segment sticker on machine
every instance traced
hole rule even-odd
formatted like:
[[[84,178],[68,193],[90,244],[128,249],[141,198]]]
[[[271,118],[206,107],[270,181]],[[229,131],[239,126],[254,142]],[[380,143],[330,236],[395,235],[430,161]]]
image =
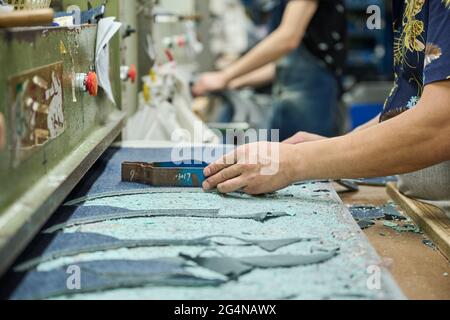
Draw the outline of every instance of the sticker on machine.
[[[31,70],[16,76],[11,77],[8,82],[9,94],[9,103],[11,110],[11,127],[14,128],[13,137],[13,165],[16,167],[23,161],[39,150],[46,144],[55,139],[63,133],[65,128],[65,123],[63,105],[63,69],[62,62]]]

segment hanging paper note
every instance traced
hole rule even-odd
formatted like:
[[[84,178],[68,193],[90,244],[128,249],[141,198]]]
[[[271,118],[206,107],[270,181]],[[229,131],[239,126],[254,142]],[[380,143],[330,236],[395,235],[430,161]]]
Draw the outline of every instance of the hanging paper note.
[[[105,92],[109,100],[115,104],[115,101],[109,76],[110,59],[109,58],[109,43],[113,37],[120,29],[122,25],[120,22],[116,22],[114,17],[109,17],[100,20],[98,24],[97,36],[96,53],[96,69],[98,77],[99,85]]]

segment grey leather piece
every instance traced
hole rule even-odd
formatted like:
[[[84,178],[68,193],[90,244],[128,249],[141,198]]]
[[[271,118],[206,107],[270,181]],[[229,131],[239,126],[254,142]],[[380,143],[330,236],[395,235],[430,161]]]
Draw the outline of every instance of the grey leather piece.
[[[216,272],[234,280],[247,273],[259,268],[263,269],[276,268],[288,268],[323,263],[338,255],[338,249],[325,252],[315,253],[308,255],[276,255],[266,256],[244,257],[239,258],[219,256],[215,257],[203,257],[200,255],[196,257],[192,257],[188,255],[181,254],[180,256],[185,259],[193,262],[202,267]]]
[[[368,220],[365,219],[361,220],[357,222],[360,228],[363,230],[367,229],[375,225],[375,222],[371,220]]]
[[[285,255],[263,256],[256,257],[240,258],[239,260],[246,264],[250,265],[256,268],[260,268],[264,269],[269,268],[287,268],[307,265],[316,264],[322,263],[329,260],[337,255],[337,251],[330,251],[328,252],[315,253],[307,255]]]
[[[250,240],[237,237],[229,236],[224,237],[227,238],[234,239],[242,241],[244,245],[252,245],[257,246],[266,251],[271,252],[277,251],[279,249],[291,245],[301,242],[305,242],[320,241],[320,238],[315,237],[297,238],[284,239],[268,240]],[[212,240],[217,244],[227,245],[227,244],[218,240]],[[224,236],[215,236],[209,238],[223,238]]]
[[[82,225],[98,223],[108,221],[126,219],[149,217],[182,217],[228,219],[241,219],[254,220],[260,222],[264,222],[271,219],[282,217],[288,217],[292,216],[285,212],[264,212],[252,214],[238,215],[218,215],[220,209],[153,209],[155,210],[131,211],[117,212],[112,214],[106,213],[99,214],[84,218],[70,219],[68,221],[54,225],[43,231],[43,233],[49,234],[71,227]]]
[[[94,233],[87,233],[78,232],[74,233],[62,233],[58,235],[52,240],[43,253],[39,252],[29,254],[33,257],[15,266],[14,272],[23,272],[29,270],[43,263],[64,257],[68,257],[88,253],[126,248],[153,247],[176,246],[197,246],[210,247],[216,245],[257,246],[267,251],[272,252],[286,246],[300,242],[307,242],[321,240],[318,238],[300,238],[256,241],[230,236],[210,236],[193,239],[153,239],[123,240],[112,237]],[[238,240],[239,243],[228,244],[219,239],[227,239]],[[45,242],[46,238],[41,240]]]
[[[384,213],[382,209],[382,208],[377,207],[369,205],[356,205],[350,207],[349,210],[352,215],[355,219],[380,219],[384,217]]]
[[[216,216],[219,212],[219,209],[153,209],[149,210],[137,210],[133,211],[129,210],[124,210],[123,212],[103,213],[93,215],[81,218],[70,219],[67,221],[53,226],[43,231],[43,232],[48,234],[70,227],[82,225],[91,224],[108,221],[127,219],[151,217],[190,217],[207,218]]]
[[[70,290],[67,285],[68,279],[71,274],[67,272],[69,266],[46,272],[33,271],[26,274],[9,298],[13,300],[45,299],[68,295],[95,292],[100,292],[114,289],[153,286],[173,286],[192,287],[219,286],[227,282],[219,279],[206,279],[195,276],[184,270],[185,260],[178,258],[172,258],[170,259],[158,259],[137,261],[119,260],[111,260],[84,262],[76,264],[80,271],[80,276],[81,286],[80,290]]]
[[[83,204],[85,202],[100,199],[114,197],[134,195],[149,194],[175,193],[204,193],[203,189],[197,188],[146,188],[142,189],[137,189],[117,191],[107,192],[94,194],[74,199],[69,201],[64,204],[66,206],[71,206]]]
[[[125,248],[152,247],[179,246],[207,246],[211,245],[211,241],[205,238],[182,240],[184,239],[152,239],[130,240],[123,240],[108,236],[92,233],[84,233],[79,232],[75,233],[67,233],[59,234],[48,246],[42,255],[38,255],[18,265],[14,269],[15,272],[23,272],[31,269],[42,263],[65,257],[75,256],[81,254]]]
[[[80,205],[86,202],[101,199],[113,197],[125,196],[147,194],[188,193],[214,193],[224,197],[232,197],[243,198],[241,197],[249,198],[254,197],[243,193],[245,192],[238,191],[226,194],[219,193],[218,190],[214,190],[206,191],[200,188],[160,188],[153,188],[137,189],[117,191],[108,192],[93,194],[70,200],[63,205],[68,206]],[[263,195],[258,197],[264,197]]]

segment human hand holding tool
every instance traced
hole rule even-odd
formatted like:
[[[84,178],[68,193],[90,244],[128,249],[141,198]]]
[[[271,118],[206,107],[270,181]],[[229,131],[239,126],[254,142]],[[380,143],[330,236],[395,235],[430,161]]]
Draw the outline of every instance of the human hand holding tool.
[[[260,142],[239,147],[239,148],[210,165],[204,170],[204,174],[207,179],[203,184],[204,190],[210,190],[215,188],[222,193],[228,193],[240,190],[248,194],[255,195],[262,194],[282,189],[292,184],[295,176],[292,171],[295,167],[294,159],[293,155],[297,147],[286,144],[264,142]]]

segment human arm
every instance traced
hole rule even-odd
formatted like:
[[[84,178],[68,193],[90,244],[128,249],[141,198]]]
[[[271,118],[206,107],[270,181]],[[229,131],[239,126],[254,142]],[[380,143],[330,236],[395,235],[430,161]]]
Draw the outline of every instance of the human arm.
[[[225,89],[231,81],[277,60],[297,48],[301,42],[309,24],[317,9],[318,5],[316,0],[291,0],[287,5],[280,26],[247,54],[227,68],[222,71],[203,74],[195,84],[193,88],[193,94],[200,95],[214,91],[219,91]]]
[[[340,137],[295,145],[260,142],[254,145],[240,147],[233,153],[206,168],[204,173],[208,178],[204,185],[205,190],[217,187],[220,192],[226,193],[241,189],[250,194],[259,194],[277,190],[299,181],[322,179],[335,179],[385,176],[416,171],[445,161],[450,160],[450,81],[443,81],[427,85],[419,102],[416,107],[394,118],[374,126]],[[261,170],[278,166],[278,170],[272,175],[263,175]],[[267,152],[261,153],[261,148],[272,150],[267,157]],[[244,161],[247,159],[257,160],[252,162]]]
[[[381,113],[374,118],[368,122],[356,128],[354,131],[358,131],[370,128],[380,123],[380,121]]]
[[[275,63],[270,63],[258,69],[231,81],[228,86],[229,89],[239,89],[247,87],[251,87],[256,88],[269,84],[274,80],[276,71],[276,67]]]

